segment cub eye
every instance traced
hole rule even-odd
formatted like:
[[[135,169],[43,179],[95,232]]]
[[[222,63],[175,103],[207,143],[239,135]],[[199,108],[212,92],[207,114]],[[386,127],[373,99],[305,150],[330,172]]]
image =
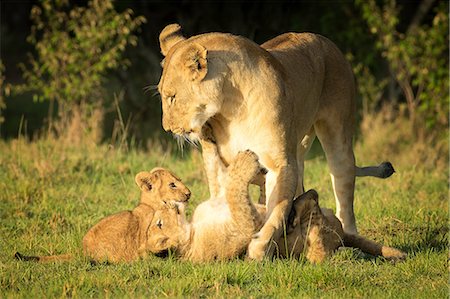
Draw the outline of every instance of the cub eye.
[[[163,225],[161,218],[160,220],[159,218],[156,222],[156,226],[161,229]]]
[[[175,183],[171,182],[169,185],[169,186],[171,189],[175,189],[176,187]]]

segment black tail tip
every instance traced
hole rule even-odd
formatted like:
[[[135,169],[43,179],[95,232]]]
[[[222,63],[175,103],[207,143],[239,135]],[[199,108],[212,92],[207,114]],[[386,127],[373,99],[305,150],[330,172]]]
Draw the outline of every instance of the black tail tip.
[[[390,177],[394,172],[395,174],[395,170],[393,166],[390,162],[387,161],[382,163],[378,166],[382,168],[382,178],[386,178]]]
[[[16,252],[15,251],[14,258],[21,261],[39,261],[39,257],[33,256],[27,256],[20,254],[22,253]]]
[[[24,260],[24,256],[20,253],[19,252],[15,252],[14,257],[15,259],[20,260]]]

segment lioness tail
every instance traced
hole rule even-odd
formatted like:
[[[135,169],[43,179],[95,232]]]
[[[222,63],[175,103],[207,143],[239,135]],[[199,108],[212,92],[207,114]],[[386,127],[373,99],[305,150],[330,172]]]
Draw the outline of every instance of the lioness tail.
[[[377,166],[360,167],[356,166],[355,167],[355,176],[360,177],[370,176],[374,177],[383,178],[387,178],[391,176],[395,172],[394,168],[390,162],[384,162]]]

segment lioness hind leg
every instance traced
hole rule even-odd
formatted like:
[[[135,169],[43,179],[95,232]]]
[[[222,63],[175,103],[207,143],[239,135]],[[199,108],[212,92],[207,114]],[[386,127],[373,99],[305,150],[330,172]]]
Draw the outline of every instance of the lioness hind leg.
[[[353,128],[351,126],[351,120],[347,124],[345,120],[330,124],[325,121],[317,121],[314,126],[318,137],[325,152],[330,172],[336,203],[336,215],[341,222],[343,226],[344,231],[348,233],[357,234],[353,205],[354,198],[355,178],[355,160],[352,145]]]
[[[298,145],[297,148],[297,154],[298,180],[297,187],[295,195],[296,197],[304,193],[305,192],[303,179],[304,181],[304,160],[306,155],[310,149],[316,135],[315,134],[314,127],[311,127],[310,131],[305,136]]]

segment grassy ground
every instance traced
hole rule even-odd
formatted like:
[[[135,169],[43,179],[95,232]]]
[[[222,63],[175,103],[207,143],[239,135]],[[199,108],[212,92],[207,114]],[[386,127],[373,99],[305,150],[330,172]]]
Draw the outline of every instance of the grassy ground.
[[[193,151],[181,155],[177,150],[167,151],[156,145],[146,152],[135,150],[121,151],[109,146],[57,144],[54,140],[44,139],[30,143],[21,139],[6,142],[0,140],[0,253],[0,298],[58,297],[62,296],[87,297],[296,297],[427,298],[448,298],[448,167],[433,167],[421,165],[415,158],[405,159],[406,152],[384,157],[373,153],[373,147],[358,143],[356,155],[360,164],[378,163],[387,158],[395,164],[397,172],[392,178],[384,181],[371,178],[357,179],[355,207],[358,226],[361,233],[371,238],[406,251],[409,255],[405,262],[395,264],[362,254],[359,250],[343,249],[323,264],[312,265],[303,260],[278,260],[259,263],[239,260],[198,265],[179,261],[173,258],[163,259],[154,257],[129,264],[107,265],[92,265],[81,255],[80,240],[89,227],[108,214],[133,207],[137,202],[139,192],[134,183],[134,176],[138,171],[158,166],[168,167],[181,177],[193,193],[192,206],[207,198],[208,193],[199,152]],[[319,192],[322,206],[335,207],[325,159],[319,155],[306,162],[306,186]],[[12,256],[16,250],[26,254],[56,254],[70,252],[76,255],[74,262],[43,264],[15,261]]]

